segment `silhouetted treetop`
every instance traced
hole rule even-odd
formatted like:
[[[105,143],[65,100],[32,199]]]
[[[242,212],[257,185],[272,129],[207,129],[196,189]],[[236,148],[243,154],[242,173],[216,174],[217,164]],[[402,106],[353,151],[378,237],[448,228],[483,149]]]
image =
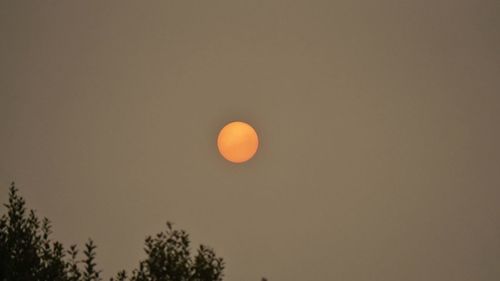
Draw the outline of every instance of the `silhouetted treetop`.
[[[25,200],[19,195],[16,187],[13,182],[9,189],[8,203],[4,204],[8,211],[0,216],[0,281],[101,281],[100,271],[97,266],[96,259],[96,245],[90,238],[83,249],[83,258],[79,258],[79,251],[76,245],[71,245],[66,251],[62,244],[51,239],[51,224],[47,218],[39,219],[34,210],[27,210]],[[217,257],[213,249],[201,244],[192,255],[189,235],[183,230],[176,230],[171,223],[167,222],[165,230],[153,236],[148,236],[145,240],[145,258],[139,262],[137,269],[132,270],[130,275],[125,271],[118,272],[110,281],[223,281],[224,262],[222,258]]]

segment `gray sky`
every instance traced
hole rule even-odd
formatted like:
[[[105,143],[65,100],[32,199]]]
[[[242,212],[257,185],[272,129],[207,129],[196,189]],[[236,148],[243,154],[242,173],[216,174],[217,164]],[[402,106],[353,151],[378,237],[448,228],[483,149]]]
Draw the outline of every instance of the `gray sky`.
[[[227,280],[257,280],[264,275],[273,280],[406,280],[492,281],[500,279],[500,1],[233,1],[0,1],[0,200],[6,202],[8,184],[15,179],[29,205],[54,222],[54,237],[67,245],[93,238],[98,245],[98,261],[106,276],[138,265],[145,236],[163,230],[167,219],[189,232],[195,243],[207,243],[227,260]],[[262,144],[255,158],[243,165],[234,165],[219,157],[215,143],[218,130],[231,120],[244,120],[256,127]]]

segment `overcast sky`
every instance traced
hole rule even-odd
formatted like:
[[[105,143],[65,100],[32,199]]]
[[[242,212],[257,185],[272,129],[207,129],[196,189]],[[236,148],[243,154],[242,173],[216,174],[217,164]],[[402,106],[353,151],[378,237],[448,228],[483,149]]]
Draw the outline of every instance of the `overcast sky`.
[[[189,232],[194,242],[211,245],[227,261],[226,280],[251,281],[266,275],[271,280],[323,281],[328,280],[483,281],[500,280],[500,2],[496,0],[373,1],[0,1],[0,200],[5,203],[9,183],[15,180],[30,206],[54,223],[54,237],[67,245],[93,238],[98,245],[98,262],[105,276],[136,267],[143,254],[144,236],[163,230],[167,219]],[[217,133],[228,121],[241,120],[251,123],[260,135],[260,148],[254,159],[239,166],[220,158],[216,146]]]

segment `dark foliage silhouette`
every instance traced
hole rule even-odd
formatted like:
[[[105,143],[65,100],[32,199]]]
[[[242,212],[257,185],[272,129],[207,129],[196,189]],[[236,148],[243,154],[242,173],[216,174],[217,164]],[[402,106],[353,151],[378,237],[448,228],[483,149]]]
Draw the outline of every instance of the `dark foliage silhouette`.
[[[212,249],[202,245],[197,249],[197,255],[192,259],[190,251],[190,242],[188,234],[182,230],[175,230],[171,223],[167,222],[167,231],[161,232],[154,236],[148,236],[145,241],[145,251],[147,255],[146,259],[140,262],[139,268],[133,271],[131,276],[128,280],[125,271],[120,272],[113,280],[152,281],[221,281],[223,276],[224,263],[222,259],[217,257]]]
[[[76,245],[71,245],[66,251],[61,243],[54,241],[50,238],[51,230],[50,222],[47,218],[39,219],[33,210],[27,210],[25,200],[19,195],[14,183],[10,185],[8,203],[4,205],[8,211],[0,217],[0,281],[101,281],[100,271],[97,267],[96,260],[96,246],[90,238],[83,249],[83,259],[79,259],[79,251]],[[153,236],[148,236],[145,241],[145,247],[146,259],[139,261],[139,266],[128,275],[126,271],[120,271],[110,281],[223,281],[224,262],[222,258],[216,256],[215,252],[207,246],[200,245],[193,257],[191,252],[189,235],[185,231],[175,229],[169,221],[166,226],[166,230]]]

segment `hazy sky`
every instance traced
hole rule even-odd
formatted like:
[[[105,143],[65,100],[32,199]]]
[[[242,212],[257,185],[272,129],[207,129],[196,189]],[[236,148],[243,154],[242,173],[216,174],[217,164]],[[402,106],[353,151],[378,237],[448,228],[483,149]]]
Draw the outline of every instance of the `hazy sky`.
[[[195,243],[210,244],[227,261],[227,280],[248,281],[267,276],[271,280],[323,281],[328,280],[483,281],[500,280],[500,4],[499,0],[439,1],[115,1],[0,1],[0,200],[5,203],[9,183],[14,179],[31,206],[54,222],[54,237],[67,245],[93,238],[98,245],[98,261],[106,277],[123,268],[132,269],[143,255],[144,236],[163,230],[167,219],[189,232]],[[223,161],[216,149],[217,130],[233,119],[250,122],[259,133],[261,145],[256,157],[242,166]]]

